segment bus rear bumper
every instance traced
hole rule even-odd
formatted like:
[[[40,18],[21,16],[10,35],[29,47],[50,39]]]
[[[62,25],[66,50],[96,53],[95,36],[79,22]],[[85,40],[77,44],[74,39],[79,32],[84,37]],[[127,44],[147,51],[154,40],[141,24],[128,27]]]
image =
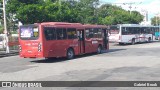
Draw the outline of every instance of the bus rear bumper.
[[[20,54],[20,57],[27,58],[42,58],[44,57],[40,54]]]

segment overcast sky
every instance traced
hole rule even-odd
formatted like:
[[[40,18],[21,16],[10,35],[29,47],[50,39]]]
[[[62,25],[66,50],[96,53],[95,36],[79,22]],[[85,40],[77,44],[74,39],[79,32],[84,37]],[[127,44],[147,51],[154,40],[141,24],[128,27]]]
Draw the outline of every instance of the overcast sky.
[[[129,10],[129,6],[131,5],[125,4],[122,3],[132,3],[134,4],[131,4],[132,8],[132,10],[143,11],[148,11],[149,17],[149,19],[153,17],[157,14],[160,13],[160,0],[100,0],[101,3],[114,3],[119,6],[120,6],[125,9],[128,10]]]

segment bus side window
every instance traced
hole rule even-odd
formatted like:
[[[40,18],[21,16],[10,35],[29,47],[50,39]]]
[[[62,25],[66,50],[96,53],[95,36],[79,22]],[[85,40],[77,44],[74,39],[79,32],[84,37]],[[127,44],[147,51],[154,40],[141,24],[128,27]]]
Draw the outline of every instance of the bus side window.
[[[143,27],[141,29],[141,34],[145,34],[145,29],[147,28]]]
[[[102,29],[100,27],[98,30],[98,38],[102,38],[103,37],[102,33]]]
[[[98,28],[94,28],[93,31],[93,38],[98,38]]]
[[[67,31],[68,39],[76,39],[77,37],[76,28],[68,28]]]
[[[127,29],[124,27],[122,27],[122,35],[127,35]]]
[[[66,29],[64,28],[57,28],[56,31],[57,36],[57,40],[62,40],[67,38],[67,36]]]
[[[89,38],[89,29],[85,29],[86,37],[87,38]]]
[[[82,31],[77,31],[77,35],[80,42],[81,41],[83,40]]]
[[[51,27],[45,27],[44,30],[44,32],[46,40],[55,40],[56,38],[55,28]]]
[[[89,30],[89,38],[93,38],[94,32],[93,33],[93,28],[92,28],[90,29]]]

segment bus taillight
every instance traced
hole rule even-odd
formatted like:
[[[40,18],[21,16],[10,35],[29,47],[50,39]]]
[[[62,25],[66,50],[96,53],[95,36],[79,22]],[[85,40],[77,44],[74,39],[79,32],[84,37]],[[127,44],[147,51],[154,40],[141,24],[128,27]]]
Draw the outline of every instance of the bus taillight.
[[[38,52],[41,52],[42,47],[41,49],[42,45],[40,42],[38,45]]]

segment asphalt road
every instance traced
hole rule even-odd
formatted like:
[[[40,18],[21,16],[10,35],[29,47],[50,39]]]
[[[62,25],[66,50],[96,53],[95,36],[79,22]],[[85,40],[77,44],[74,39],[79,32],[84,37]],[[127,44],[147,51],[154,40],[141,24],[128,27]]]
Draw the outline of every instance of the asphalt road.
[[[95,54],[91,54],[82,56],[78,56],[78,57],[72,60],[65,60],[64,58],[47,61],[43,59],[29,59],[19,58],[19,56],[13,56],[0,58],[0,81],[160,81],[160,42],[155,42],[153,43],[148,43],[132,45],[119,45],[112,43],[110,43],[110,50],[105,53],[97,55]],[[149,90],[153,89],[155,90],[159,90],[160,88],[101,88],[103,90],[129,90],[127,89],[136,90],[134,89],[139,90],[145,89],[143,90]],[[100,88],[47,88],[47,89],[52,90],[59,90],[63,89],[68,90],[73,90],[77,89],[82,90],[91,90],[89,89],[96,90]],[[8,90],[12,90],[8,88],[0,88],[1,89]],[[36,89],[41,90],[44,88],[36,88]],[[35,88],[29,88],[34,90],[35,90]],[[12,89],[14,90],[18,90],[14,88],[13,88]],[[23,89],[21,88],[19,89],[19,90]]]

